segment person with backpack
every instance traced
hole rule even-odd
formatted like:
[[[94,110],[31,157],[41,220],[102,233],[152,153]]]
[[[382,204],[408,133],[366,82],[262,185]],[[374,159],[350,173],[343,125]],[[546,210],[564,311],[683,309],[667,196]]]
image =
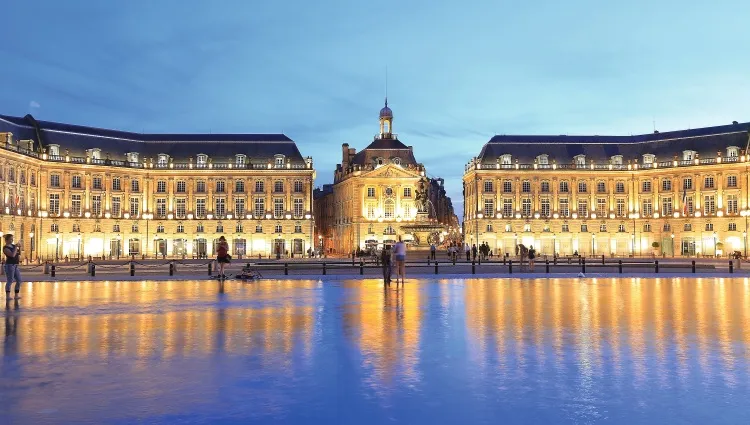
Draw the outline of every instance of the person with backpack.
[[[228,253],[229,246],[224,236],[220,236],[217,248],[217,261],[219,268],[219,278],[226,278],[224,271],[225,265],[230,263],[231,257]]]
[[[13,234],[6,234],[4,237],[5,241],[5,245],[3,248],[3,252],[5,256],[4,272],[5,272],[7,278],[5,290],[6,290],[6,298],[11,300],[11,285],[15,279],[15,286],[14,291],[16,299],[20,298],[19,293],[20,292],[21,278],[19,267],[21,247],[17,244],[13,244]]]
[[[389,286],[391,282],[392,270],[392,254],[390,245],[385,245],[381,253],[380,259],[382,267],[384,286],[388,285]]]

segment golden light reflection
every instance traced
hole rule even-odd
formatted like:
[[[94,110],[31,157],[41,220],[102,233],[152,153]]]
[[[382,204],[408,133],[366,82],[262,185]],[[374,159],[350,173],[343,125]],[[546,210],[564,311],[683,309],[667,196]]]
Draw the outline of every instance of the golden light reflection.
[[[271,282],[261,285],[248,285],[241,283],[225,283],[222,295],[217,285],[200,282],[162,282],[144,281],[107,283],[71,282],[27,285],[22,290],[23,297],[20,309],[6,308],[6,324],[15,320],[20,331],[15,334],[14,350],[23,355],[51,355],[83,357],[133,356],[139,358],[164,358],[215,353],[246,354],[256,350],[272,353],[300,352],[306,357],[310,356],[318,300],[310,289],[316,287],[314,282],[289,281]]]
[[[540,370],[550,369],[560,375],[567,375],[569,371],[560,369],[575,367],[581,378],[582,391],[587,391],[586,383],[595,378],[632,376],[634,381],[627,383],[638,388],[655,379],[663,386],[669,386],[668,371],[676,369],[678,378],[684,385],[692,373],[699,373],[708,381],[719,378],[727,385],[737,386],[735,370],[739,363],[745,364],[750,357],[750,351],[744,349],[750,342],[750,287],[745,279],[632,279],[545,279],[533,280],[479,279],[468,281],[465,286],[466,325],[469,337],[467,349],[471,356],[484,366],[496,363],[502,380],[505,365],[510,361],[520,370],[532,360]],[[715,368],[713,356],[719,356],[720,368]]]

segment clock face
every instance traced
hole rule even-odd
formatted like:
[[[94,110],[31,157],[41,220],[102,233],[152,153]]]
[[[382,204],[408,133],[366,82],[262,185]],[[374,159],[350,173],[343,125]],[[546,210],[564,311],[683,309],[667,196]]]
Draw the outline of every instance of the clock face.
[[[390,187],[389,186],[386,190],[386,195],[388,196],[392,196],[393,192],[392,188]]]

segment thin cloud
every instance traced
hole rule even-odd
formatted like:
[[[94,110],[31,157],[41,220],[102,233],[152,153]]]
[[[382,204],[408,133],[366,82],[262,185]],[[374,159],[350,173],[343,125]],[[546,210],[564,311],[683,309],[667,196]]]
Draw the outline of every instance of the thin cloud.
[[[37,101],[33,100],[31,100],[29,104],[29,108],[32,109],[36,109],[41,108],[41,106]]]

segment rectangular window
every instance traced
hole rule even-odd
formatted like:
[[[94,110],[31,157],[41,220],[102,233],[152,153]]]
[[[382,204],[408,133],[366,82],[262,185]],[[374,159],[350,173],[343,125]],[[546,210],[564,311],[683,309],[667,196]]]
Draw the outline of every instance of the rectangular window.
[[[715,196],[713,195],[706,195],[704,198],[704,204],[703,202],[704,211],[704,215],[711,215],[715,214],[716,210],[715,205]]]
[[[616,213],[618,217],[623,217],[627,214],[626,213],[625,199],[617,199],[616,202]]]
[[[569,225],[567,224],[562,224],[561,229],[562,232],[569,232]]]
[[[58,174],[51,174],[50,177],[50,187],[57,188],[61,187],[60,186],[60,175]]]
[[[60,214],[60,195],[58,194],[50,194],[49,197],[49,214],[53,216],[59,216]]]
[[[196,199],[196,206],[195,210],[196,218],[202,219],[206,217],[206,199]]]
[[[114,177],[112,180],[112,190],[115,191],[120,191],[122,190],[121,185],[121,181],[119,177]]]
[[[136,197],[132,197],[131,199],[130,197],[130,213],[131,217],[136,217],[139,215],[140,211],[140,199]]]
[[[713,223],[706,223],[705,226],[705,231],[712,231],[714,230],[713,225]]]
[[[100,195],[92,195],[92,199],[91,203],[92,207],[91,210],[93,216],[96,217],[100,217],[102,213],[101,205],[102,203],[102,196]]]
[[[368,187],[367,190],[367,197],[371,198],[374,197],[375,197],[375,188],[371,187]]]
[[[166,193],[166,181],[165,181],[162,180],[157,182],[157,193]]]
[[[687,177],[683,179],[683,189],[686,190],[692,190],[693,187],[692,182],[692,178],[688,177]]]
[[[728,231],[736,231],[737,229],[736,223],[731,222],[731,223],[728,224]]]
[[[662,180],[662,191],[671,191],[672,189],[672,180],[667,178]]]
[[[560,216],[565,217],[569,217],[570,213],[569,206],[569,201],[567,198],[563,198],[559,200],[559,210]]]
[[[527,198],[523,199],[522,200],[522,215],[525,217],[531,217],[532,203],[531,199]]]
[[[651,182],[650,180],[646,180],[642,182],[642,192],[645,193],[649,193],[652,191],[652,187]]]
[[[370,219],[375,219],[376,217],[375,213],[376,209],[376,205],[374,204],[368,204],[367,207],[367,217]]]
[[[494,200],[492,199],[484,199],[484,216],[489,218],[494,216],[495,209],[494,206]]]
[[[599,218],[605,218],[607,214],[608,209],[607,206],[607,202],[606,198],[597,198],[597,214]]]
[[[257,218],[261,218],[265,217],[266,211],[265,206],[265,202],[264,198],[255,198],[254,205],[254,216]]]
[[[186,217],[186,201],[188,201],[184,198],[177,198],[179,199],[175,199],[175,214],[176,218],[183,219]]]
[[[264,182],[260,180],[259,180],[255,182],[255,192],[258,193],[263,193],[264,191]]]
[[[244,198],[235,198],[235,209],[234,211],[236,218],[240,219],[242,218],[246,215],[245,200]]]
[[[588,216],[588,203],[586,199],[578,199],[578,204],[577,213],[580,218],[587,218]]]
[[[581,193],[586,193],[587,191],[587,185],[585,181],[579,181],[578,184],[578,192]]]
[[[120,217],[122,213],[121,206],[121,199],[118,195],[118,197],[112,197],[111,201],[112,203],[111,211],[113,217]]]
[[[649,223],[644,223],[642,231],[646,233],[651,232],[651,224]]]
[[[214,212],[217,218],[224,218],[226,214],[226,199],[224,198],[216,198],[215,201],[215,210]]]
[[[733,175],[731,175],[727,177],[727,187],[731,187],[732,188],[737,187],[737,176]]]
[[[550,191],[550,186],[548,181],[542,181],[541,184],[541,193],[549,193]]]
[[[186,182],[184,181],[177,181],[176,184],[176,193],[186,193]]]
[[[225,191],[225,182],[223,181],[217,181],[216,184],[216,192],[219,193],[224,193]]]
[[[206,182],[201,180],[197,181],[196,182],[196,193],[206,193]]]
[[[102,178],[98,176],[94,176],[92,180],[92,188],[95,190],[101,190],[103,189],[102,182]]]
[[[485,180],[484,183],[484,192],[493,192],[493,184],[492,180]]]
[[[559,192],[562,193],[568,193],[569,191],[569,186],[567,181],[561,181],[559,184]]]
[[[140,189],[139,180],[135,179],[132,179],[131,182],[131,192],[138,193],[136,192],[140,192]]]
[[[581,227],[581,232],[585,233],[589,231],[588,230],[587,224],[582,224]]]
[[[243,180],[236,180],[235,183],[235,192],[238,193],[244,193],[245,191],[245,185]]]
[[[603,181],[598,181],[597,184],[597,192],[600,193],[606,193],[606,183]]]
[[[72,188],[77,189],[81,189],[82,187],[82,177],[79,175],[73,175],[72,178],[72,185],[71,183]]]
[[[736,195],[728,195],[726,204],[727,204],[726,208],[728,214],[737,214],[738,212],[738,200]]]
[[[282,198],[275,198],[274,201],[274,218],[282,218],[284,213],[284,199]]]
[[[79,194],[73,194],[75,195],[71,195],[71,215],[75,217],[79,217],[82,215],[81,204],[81,195]]]
[[[541,210],[540,215],[543,217],[549,217],[550,215],[550,200],[546,198],[541,200]]]
[[[686,202],[688,214],[694,214],[694,204],[693,197],[691,196],[687,197],[686,198]]]
[[[522,192],[525,193],[531,193],[531,182],[528,180],[524,180],[522,183]]]
[[[714,180],[713,176],[706,176],[704,180],[704,188],[707,189],[713,189],[714,187]]]
[[[283,193],[284,191],[284,185],[282,181],[275,181],[274,184],[274,193]]]
[[[510,180],[505,180],[503,183],[503,192],[506,193],[512,193],[512,181]]]
[[[166,199],[161,198],[156,200],[156,216],[159,218],[165,218],[166,216]]]
[[[297,198],[293,200],[293,216],[296,218],[302,218],[304,214],[304,200],[300,198]]]
[[[672,198],[670,197],[663,197],[662,200],[662,213],[661,211],[662,216],[671,216],[673,213],[673,209]]]
[[[503,202],[503,215],[506,217],[512,217],[513,215],[513,200],[511,199],[504,199]]]
[[[293,185],[293,191],[296,193],[301,193],[304,191],[303,186],[303,182],[301,181],[295,181]]]
[[[405,187],[403,196],[406,198],[410,198],[412,195],[412,189],[409,187]]]
[[[653,215],[653,209],[652,200],[650,199],[644,199],[642,203],[642,215],[646,217],[649,217]]]

